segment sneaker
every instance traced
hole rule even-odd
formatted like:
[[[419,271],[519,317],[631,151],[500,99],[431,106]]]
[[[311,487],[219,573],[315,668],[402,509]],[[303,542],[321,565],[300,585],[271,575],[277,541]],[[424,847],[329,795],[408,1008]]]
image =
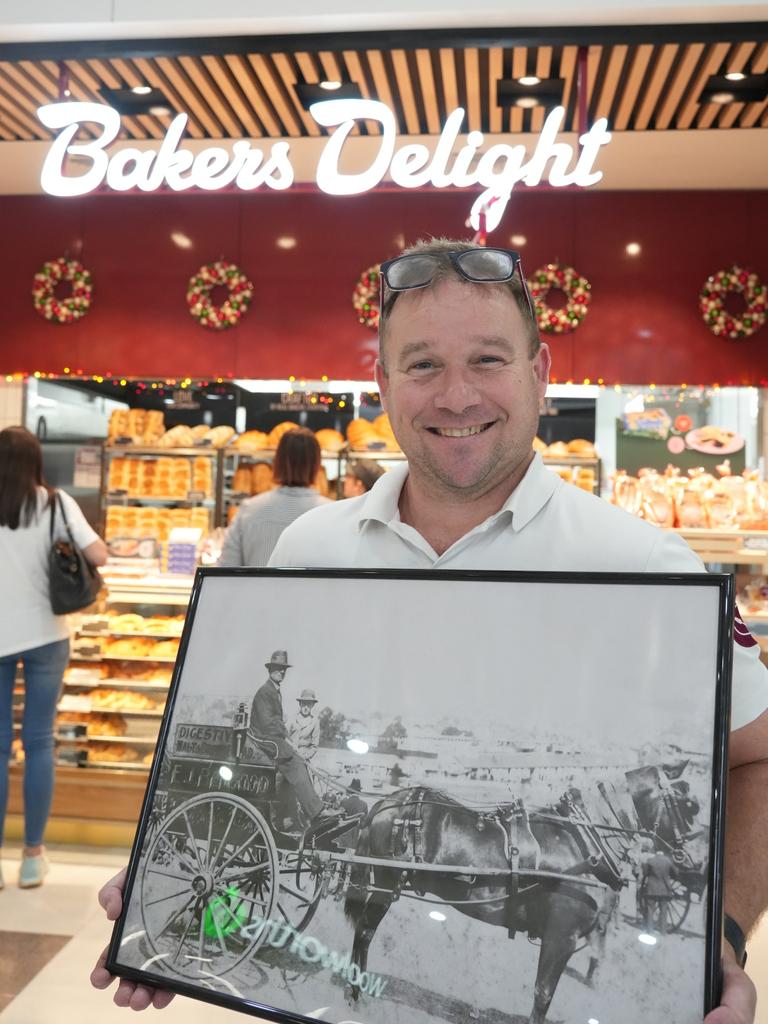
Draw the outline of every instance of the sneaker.
[[[49,872],[49,867],[47,859],[44,853],[36,856],[23,856],[20,869],[18,883],[20,888],[33,888],[42,885],[45,875]]]

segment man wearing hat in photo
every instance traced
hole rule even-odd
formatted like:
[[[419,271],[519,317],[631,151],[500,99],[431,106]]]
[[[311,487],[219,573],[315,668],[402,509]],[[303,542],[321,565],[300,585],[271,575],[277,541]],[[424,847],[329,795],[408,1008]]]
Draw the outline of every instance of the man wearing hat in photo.
[[[318,701],[313,690],[303,689],[297,699],[299,708],[290,726],[288,738],[300,755],[306,762],[310,762],[316,755],[319,744],[319,722],[317,717],[314,713],[314,708]]]
[[[367,493],[384,473],[384,469],[374,461],[366,459],[356,459],[347,461],[343,484],[343,494],[344,498],[356,497]]]
[[[289,741],[284,717],[281,690],[281,685],[287,671],[290,667],[286,650],[277,650],[265,665],[269,673],[268,678],[256,692],[252,704],[249,731],[253,738],[272,741],[277,747],[277,770],[289,784],[304,813],[311,823],[322,815],[323,803],[315,791],[305,762]]]

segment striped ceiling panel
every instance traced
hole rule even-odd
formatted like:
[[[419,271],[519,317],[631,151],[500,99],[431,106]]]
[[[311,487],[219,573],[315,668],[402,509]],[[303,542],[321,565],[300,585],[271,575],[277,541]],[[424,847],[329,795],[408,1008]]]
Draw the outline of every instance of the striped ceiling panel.
[[[578,130],[578,78],[581,65],[590,121],[603,116],[616,131],[689,130],[768,127],[768,101],[719,105],[701,101],[701,91],[710,75],[736,71],[764,74],[768,72],[768,41],[746,39],[737,41],[622,42],[596,45],[463,46],[411,48],[314,49],[199,53],[147,56],[80,56],[63,59],[0,59],[0,140],[46,140],[51,134],[35,118],[38,105],[57,100],[65,83],[73,99],[99,101],[99,89],[147,85],[161,89],[174,113],[183,111],[189,115],[188,134],[197,139],[311,137],[325,134],[300,103],[295,86],[330,79],[355,84],[362,96],[382,100],[395,111],[401,134],[438,135],[447,113],[459,105],[467,111],[466,129],[493,133],[539,131],[544,120],[544,109],[501,108],[497,103],[497,82],[527,75],[563,80],[561,100],[567,111],[565,130]],[[137,140],[162,138],[171,116],[144,115],[123,118],[124,137]],[[378,124],[368,122],[355,131],[378,134]]]

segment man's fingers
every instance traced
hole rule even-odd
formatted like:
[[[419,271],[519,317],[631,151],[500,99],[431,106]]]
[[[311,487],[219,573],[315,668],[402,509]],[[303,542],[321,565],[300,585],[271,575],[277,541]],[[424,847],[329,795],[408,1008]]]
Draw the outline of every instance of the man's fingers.
[[[114,980],[114,976],[105,967],[106,962],[108,947],[103,950],[90,976],[91,984],[98,989],[106,989]]]
[[[135,983],[122,978],[114,995],[114,1003],[121,1007],[128,1007],[130,1006],[135,987]]]
[[[174,997],[174,993],[162,990],[156,990],[153,997],[152,1002],[154,1008],[159,1010],[167,1007]]]
[[[755,987],[747,975],[730,957],[726,957],[724,963],[723,989],[720,1006],[707,1015],[704,1024],[753,1024],[756,1007],[756,992]]]
[[[118,918],[122,910],[122,897],[126,879],[127,872],[127,868],[124,868],[102,887],[98,894],[99,903],[106,912],[107,918],[112,921]]]
[[[147,1009],[152,1003],[154,993],[154,989],[149,989],[142,985],[136,985],[130,1001],[130,1005],[131,1009],[138,1011]]]

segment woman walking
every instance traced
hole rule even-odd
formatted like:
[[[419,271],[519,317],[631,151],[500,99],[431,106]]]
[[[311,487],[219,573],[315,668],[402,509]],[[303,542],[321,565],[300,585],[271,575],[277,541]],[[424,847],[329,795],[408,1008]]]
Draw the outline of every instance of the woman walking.
[[[0,666],[0,847],[7,805],[9,764],[13,735],[13,692],[18,663],[22,663],[24,678],[24,706],[21,736],[25,756],[23,792],[25,827],[25,841],[19,877],[21,888],[40,886],[48,869],[42,842],[52,800],[54,777],[54,723],[63,675],[69,656],[69,633],[66,618],[52,613],[49,594],[48,559],[51,546],[50,523],[55,493],[59,494],[74,540],[92,566],[105,564],[108,549],[88,524],[75,501],[66,493],[48,488],[42,476],[42,450],[36,437],[23,427],[11,427],[0,431]],[[55,510],[54,537],[59,540],[66,535],[59,508]],[[0,871],[0,889],[4,882]]]

